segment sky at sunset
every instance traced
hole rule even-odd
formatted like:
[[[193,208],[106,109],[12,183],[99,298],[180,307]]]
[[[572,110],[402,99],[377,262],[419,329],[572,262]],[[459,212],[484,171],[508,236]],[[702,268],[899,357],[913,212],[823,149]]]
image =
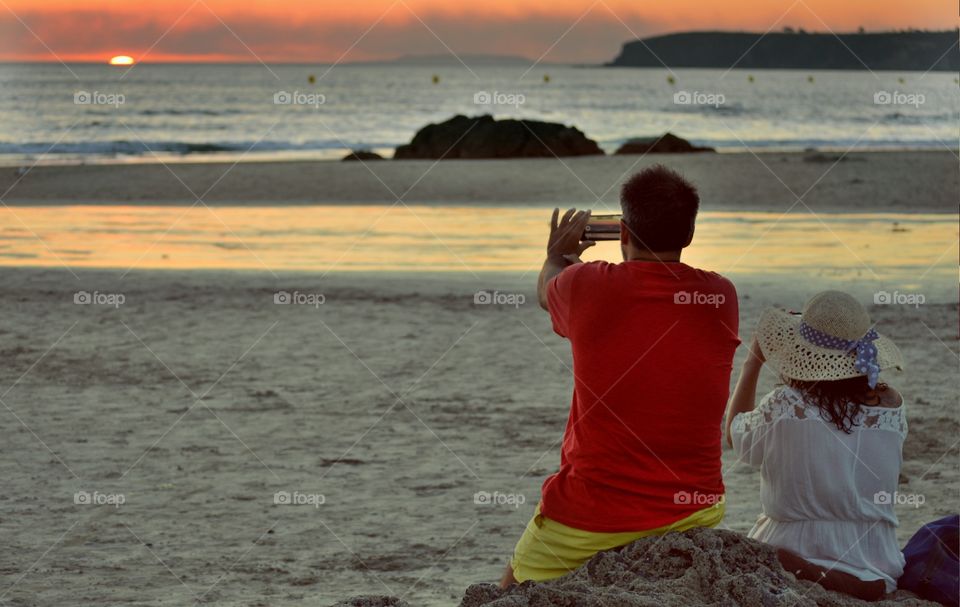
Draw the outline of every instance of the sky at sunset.
[[[813,31],[853,31],[862,26],[869,31],[912,28],[949,30],[958,26],[956,4],[942,0],[732,0],[710,3],[699,0],[489,0],[474,3],[446,0],[363,0],[300,2],[265,0],[0,0],[0,61],[107,61],[112,55],[129,54],[139,61],[266,61],[323,62],[389,59],[408,54],[481,53],[522,55],[557,62],[599,62],[611,59],[625,40],[675,31],[712,29],[763,31],[791,26]]]

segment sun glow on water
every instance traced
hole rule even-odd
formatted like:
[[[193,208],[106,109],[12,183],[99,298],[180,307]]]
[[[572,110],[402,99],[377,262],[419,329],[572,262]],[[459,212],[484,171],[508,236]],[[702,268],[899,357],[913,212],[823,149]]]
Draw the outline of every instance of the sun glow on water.
[[[296,271],[474,272],[487,271],[535,273],[542,264],[547,208],[524,208],[414,205],[409,208],[363,205],[283,207],[222,206],[215,212],[224,223],[212,220],[208,209],[149,206],[23,207],[14,212],[0,207],[0,263],[0,267],[29,266],[120,268],[179,270],[208,269]],[[771,280],[777,276],[834,281],[929,289],[949,284],[957,269],[945,253],[956,240],[957,214],[831,214],[827,219],[754,212],[701,212],[693,245],[684,254],[684,262],[730,275],[760,276]],[[618,243],[603,243],[587,251],[583,259],[620,260]],[[44,234],[44,240],[57,244],[54,252],[33,236],[34,232]],[[225,234],[222,225],[232,226]]]

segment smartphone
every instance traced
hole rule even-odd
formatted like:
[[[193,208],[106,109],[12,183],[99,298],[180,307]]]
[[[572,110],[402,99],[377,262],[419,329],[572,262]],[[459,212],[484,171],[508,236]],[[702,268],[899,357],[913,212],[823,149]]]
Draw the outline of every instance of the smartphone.
[[[619,214],[601,214],[599,215],[592,215],[588,223],[585,227],[581,240],[590,241],[616,241],[620,239],[620,225],[622,216]]]

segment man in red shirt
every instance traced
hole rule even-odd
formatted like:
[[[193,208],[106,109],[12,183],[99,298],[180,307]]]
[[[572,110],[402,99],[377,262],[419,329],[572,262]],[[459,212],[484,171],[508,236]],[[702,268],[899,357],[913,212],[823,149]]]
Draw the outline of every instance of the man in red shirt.
[[[555,333],[570,340],[573,354],[574,392],[562,447],[559,471],[545,480],[538,509],[519,542],[501,584],[556,578],[577,568],[598,551],[619,547],[642,537],[720,523],[724,510],[721,468],[721,422],[728,396],[733,354],[739,343],[737,294],[732,283],[718,274],[682,264],[681,251],[691,243],[700,199],[695,188],[680,175],[659,165],[635,174],[621,189],[621,237],[623,263],[581,262],[578,256],[595,243],[580,240],[591,213],[569,209],[558,222],[559,209],[553,212],[546,259],[538,280],[539,304],[550,313]]]

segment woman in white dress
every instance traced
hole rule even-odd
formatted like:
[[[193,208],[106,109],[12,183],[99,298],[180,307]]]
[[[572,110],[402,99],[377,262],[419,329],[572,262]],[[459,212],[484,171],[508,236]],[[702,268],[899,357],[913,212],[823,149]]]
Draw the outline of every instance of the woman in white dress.
[[[872,600],[894,591],[905,562],[896,540],[897,519],[894,508],[907,426],[901,395],[879,380],[879,371],[888,368],[902,368],[902,355],[890,340],[877,334],[864,307],[851,296],[836,290],[814,295],[800,315],[769,309],[761,318],[726,415],[727,440],[741,460],[760,468],[762,513],[748,536],[778,547],[781,564],[802,578],[816,581],[827,587]],[[782,382],[755,407],[757,381],[764,362],[779,374]]]

